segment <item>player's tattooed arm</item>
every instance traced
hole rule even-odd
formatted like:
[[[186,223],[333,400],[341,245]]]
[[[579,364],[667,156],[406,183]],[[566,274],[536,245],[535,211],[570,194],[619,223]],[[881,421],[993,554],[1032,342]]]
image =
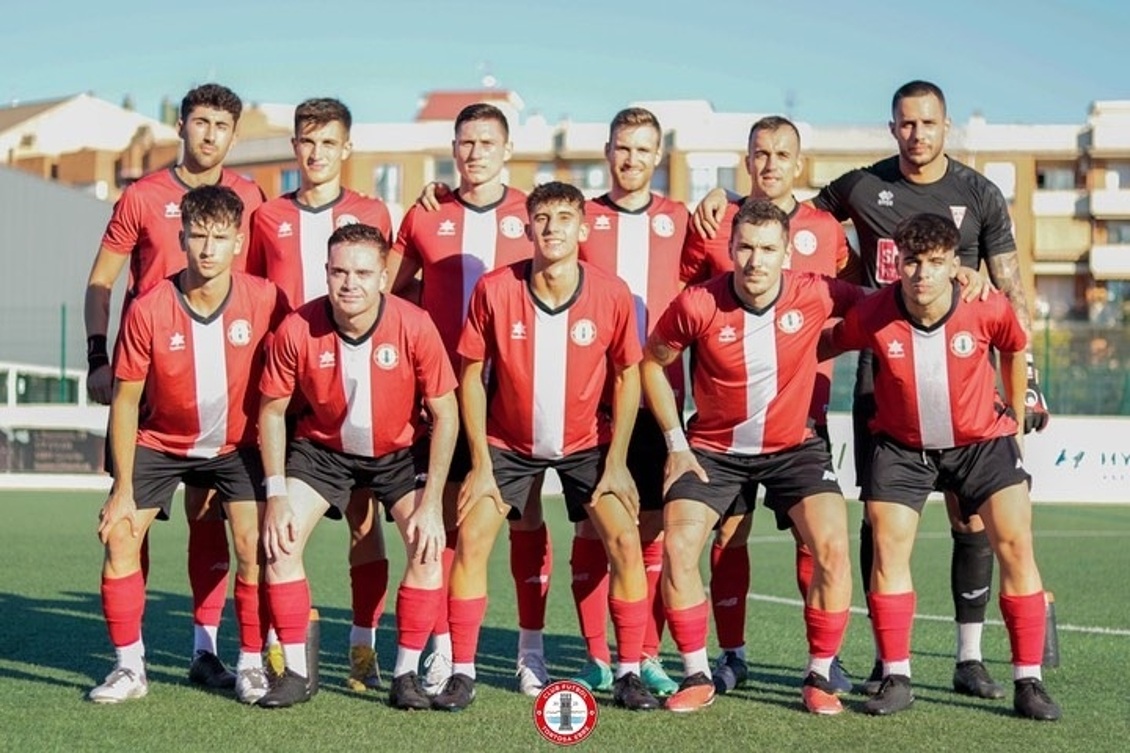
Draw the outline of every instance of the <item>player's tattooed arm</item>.
[[[670,347],[661,341],[653,337],[648,340],[645,346],[645,356],[656,362],[661,366],[666,366],[674,362],[679,357],[680,352]]]
[[[986,260],[990,278],[995,287],[1000,290],[1007,296],[1022,327],[1031,341],[1032,321],[1029,305],[1020,270],[1019,252],[1014,251],[995,255]]]

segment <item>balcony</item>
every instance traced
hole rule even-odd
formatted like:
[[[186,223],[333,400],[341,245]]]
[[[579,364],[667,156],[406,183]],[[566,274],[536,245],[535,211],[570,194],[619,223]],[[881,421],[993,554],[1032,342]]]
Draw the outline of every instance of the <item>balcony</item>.
[[[1090,212],[1097,219],[1111,219],[1130,218],[1130,189],[1103,189],[1090,192]]]
[[[1032,214],[1038,217],[1087,217],[1089,213],[1089,198],[1086,191],[1074,190],[1037,190],[1032,193]]]
[[[1130,280],[1130,244],[1106,244],[1092,246],[1090,254],[1090,269],[1093,276],[1098,280]]]

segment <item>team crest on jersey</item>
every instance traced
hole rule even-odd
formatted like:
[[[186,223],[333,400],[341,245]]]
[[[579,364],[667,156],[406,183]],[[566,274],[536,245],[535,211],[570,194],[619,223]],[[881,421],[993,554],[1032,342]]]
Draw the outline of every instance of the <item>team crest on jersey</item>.
[[[805,229],[801,229],[795,234],[792,241],[794,250],[805,256],[811,256],[817,251],[817,237],[812,231]]]
[[[878,206],[893,207],[894,205],[894,192],[885,189],[879,192],[877,202]]]
[[[900,359],[905,357],[905,346],[898,340],[892,340],[887,345],[887,356],[892,359]]]
[[[290,222],[283,222],[279,223],[277,230],[277,238],[284,238],[293,236],[293,228]]]
[[[611,229],[611,221],[606,215],[600,215],[595,220],[593,224],[593,229],[595,230],[602,231]]]
[[[519,320],[512,323],[510,331],[510,340],[523,340],[527,339],[527,329],[525,324]]]
[[[391,370],[397,366],[399,359],[398,349],[392,344],[388,343],[384,343],[377,346],[374,350],[373,359],[377,366],[385,370]]]
[[[342,214],[335,219],[335,227],[340,228],[348,225],[359,224],[360,220],[356,216],[349,214]]]
[[[181,351],[186,349],[186,338],[184,334],[180,332],[175,332],[170,336],[169,351]]]
[[[787,334],[793,334],[799,331],[802,327],[804,323],[804,316],[800,310],[792,309],[785,312],[778,317],[777,324],[778,328],[783,332]]]
[[[165,205],[164,212],[165,218],[179,218],[181,215],[179,204],[172,202],[170,202]]]
[[[952,218],[956,226],[960,229],[968,207],[962,206],[951,206],[948,208],[950,209]]]
[[[510,239],[515,239],[519,238],[524,234],[525,224],[520,218],[512,215],[508,215],[501,220],[499,224],[499,229],[504,236]]]
[[[596,326],[591,320],[587,319],[581,319],[574,323],[570,331],[570,336],[573,342],[582,347],[590,345],[595,341],[597,332]]]
[[[665,214],[657,214],[652,220],[651,224],[654,232],[659,236],[663,238],[669,238],[675,233],[675,223],[669,215]]]
[[[968,357],[974,353],[976,346],[976,341],[970,332],[966,331],[957,332],[951,339],[950,344],[950,351],[956,356],[962,358]]]
[[[247,346],[251,341],[252,329],[250,323],[244,319],[237,319],[230,324],[227,331],[227,338],[230,343],[235,346]]]
[[[336,362],[336,357],[334,351],[330,350],[325,350],[319,356],[319,368],[321,369],[334,367]]]
[[[456,235],[456,223],[452,220],[447,219],[440,222],[437,231],[437,236],[442,237],[452,237]]]
[[[728,343],[735,342],[737,338],[736,330],[733,326],[727,325],[722,327],[719,333],[718,339],[720,343]]]

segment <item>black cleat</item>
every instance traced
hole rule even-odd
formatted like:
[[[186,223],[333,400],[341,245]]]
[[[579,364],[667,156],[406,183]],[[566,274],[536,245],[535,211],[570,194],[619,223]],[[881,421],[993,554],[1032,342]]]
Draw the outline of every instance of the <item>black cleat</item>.
[[[432,699],[424,691],[418,674],[414,670],[393,678],[389,695],[389,703],[392,707],[403,710],[427,710],[432,708]]]
[[[1000,699],[1005,697],[1005,690],[993,680],[982,662],[978,660],[961,661],[956,664],[953,679],[953,688],[957,693],[986,699]]]
[[[308,679],[294,672],[288,668],[280,678],[271,686],[270,690],[257,701],[257,705],[264,708],[284,708],[309,701],[311,697]]]
[[[717,694],[724,694],[744,684],[748,678],[748,666],[745,660],[740,657],[733,651],[724,651],[716,659],[712,672],[714,684]]]
[[[188,675],[189,681],[194,684],[214,689],[234,689],[236,684],[236,675],[225,667],[221,661],[215,654],[205,651],[197,651],[190,665]]]
[[[889,675],[884,678],[876,695],[865,702],[862,709],[868,714],[881,716],[892,715],[913,705],[914,697],[909,677],[902,675]]]
[[[1061,715],[1060,707],[1051,698],[1046,691],[1041,681],[1035,678],[1025,678],[1014,682],[1014,709],[1018,715],[1030,719],[1046,721],[1055,721],[1060,719]]]
[[[879,691],[883,678],[883,666],[881,660],[876,660],[869,676],[857,686],[857,691],[861,694],[867,696],[875,696]]]
[[[432,699],[432,707],[439,710],[456,712],[464,709],[472,703],[475,697],[474,680],[466,675],[457,672],[451,676],[444,685],[443,690]]]
[[[635,672],[630,672],[612,682],[612,698],[615,705],[634,711],[653,710],[659,708],[659,702],[643,683],[640,677]]]

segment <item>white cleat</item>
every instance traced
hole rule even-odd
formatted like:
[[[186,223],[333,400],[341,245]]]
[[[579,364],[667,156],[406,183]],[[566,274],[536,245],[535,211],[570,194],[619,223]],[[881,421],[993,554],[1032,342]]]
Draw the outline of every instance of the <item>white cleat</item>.
[[[517,674],[519,690],[525,695],[531,697],[537,697],[550,681],[544,658],[541,654],[529,652],[520,656],[517,665]]]
[[[433,652],[425,658],[423,665],[426,671],[422,679],[422,684],[425,694],[432,697],[438,695],[443,689],[448,680],[453,675],[454,669],[451,659],[445,655],[437,652]]]
[[[270,685],[266,672],[262,667],[249,667],[237,671],[235,690],[238,700],[243,703],[254,704],[268,692]]]
[[[138,673],[131,669],[116,666],[106,678],[104,682],[90,691],[88,697],[93,703],[112,704],[145,697],[148,691],[148,685],[146,676],[144,672]]]

